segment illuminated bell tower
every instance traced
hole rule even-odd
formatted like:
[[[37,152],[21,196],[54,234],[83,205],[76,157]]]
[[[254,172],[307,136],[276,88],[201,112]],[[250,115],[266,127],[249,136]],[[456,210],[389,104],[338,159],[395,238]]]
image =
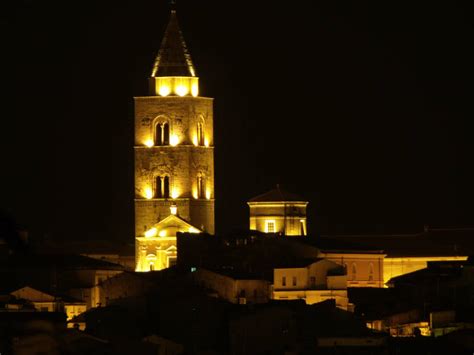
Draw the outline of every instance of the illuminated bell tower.
[[[176,233],[181,231],[214,233],[214,168],[213,145],[213,99],[199,96],[198,78],[179,28],[175,10],[172,10],[162,43],[154,64],[150,80],[150,96],[135,97],[135,224],[136,250],[136,271],[160,270],[174,264],[176,257]]]

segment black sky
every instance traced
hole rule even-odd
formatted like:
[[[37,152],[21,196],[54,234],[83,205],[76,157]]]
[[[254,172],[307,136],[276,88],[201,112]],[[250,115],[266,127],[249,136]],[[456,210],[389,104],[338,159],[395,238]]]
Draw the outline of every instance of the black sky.
[[[424,224],[441,227],[474,226],[472,153],[474,146],[470,122],[473,118],[472,96],[473,30],[472,11],[460,2],[431,3],[354,1],[341,3],[328,0],[299,2],[180,0],[177,5],[178,18],[200,79],[202,95],[215,97],[216,216],[218,233],[248,225],[246,200],[278,184],[310,200],[310,229],[318,233],[387,233],[420,231]],[[133,241],[133,96],[145,95],[147,81],[169,14],[167,1],[29,1],[1,6],[2,69],[1,170],[0,207],[35,234],[47,233],[55,237]]]

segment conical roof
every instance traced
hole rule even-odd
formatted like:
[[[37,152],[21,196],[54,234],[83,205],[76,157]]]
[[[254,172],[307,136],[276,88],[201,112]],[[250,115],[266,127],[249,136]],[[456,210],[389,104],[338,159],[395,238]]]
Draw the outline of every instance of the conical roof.
[[[162,41],[161,46],[155,61],[151,77],[179,76],[190,77],[195,77],[196,75],[192,62],[177,21],[176,11],[172,9],[169,21]]]
[[[247,202],[278,202],[291,201],[306,202],[305,199],[297,195],[284,190],[277,186],[276,188],[269,191],[265,193],[252,198]]]

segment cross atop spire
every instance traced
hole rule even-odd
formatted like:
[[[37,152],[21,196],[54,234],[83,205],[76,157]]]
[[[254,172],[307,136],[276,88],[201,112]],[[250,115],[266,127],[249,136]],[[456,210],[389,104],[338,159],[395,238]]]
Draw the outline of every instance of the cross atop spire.
[[[171,0],[170,5],[171,9],[170,18],[162,41],[161,46],[155,61],[152,72],[152,77],[168,77],[172,76],[185,77],[195,77],[196,73],[190,55],[188,51],[178,24],[175,8],[175,1]]]

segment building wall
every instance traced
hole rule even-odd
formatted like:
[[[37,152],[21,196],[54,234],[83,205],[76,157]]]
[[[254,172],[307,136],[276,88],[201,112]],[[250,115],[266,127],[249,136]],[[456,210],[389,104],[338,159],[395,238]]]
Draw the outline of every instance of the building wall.
[[[161,270],[167,268],[172,265],[177,258],[176,237],[166,237],[152,238],[140,237],[136,239],[136,271],[146,271]]]
[[[321,256],[330,260],[346,268],[347,276],[347,287],[384,287],[384,254],[376,253],[372,254],[364,253],[355,254],[341,253],[321,253]]]
[[[299,268],[274,268],[274,283],[272,293],[272,298],[280,300],[289,300],[304,299],[307,304],[312,304],[321,302],[330,299],[335,299],[337,307],[347,310],[348,304],[346,275],[334,276],[328,276],[328,272],[331,270],[341,269],[341,266],[329,260],[319,260],[305,267]],[[296,286],[294,283],[292,278],[296,278]],[[282,282],[285,276],[285,284]]]
[[[433,261],[464,261],[469,258],[466,256],[450,256],[438,257],[435,256],[431,257],[386,257],[384,260],[384,272],[383,281],[385,285],[388,281],[392,278],[422,269],[426,268],[428,266],[428,262]]]
[[[308,286],[308,270],[305,266],[301,268],[274,268],[274,290],[291,290],[306,289]]]
[[[275,225],[274,233],[282,233],[289,236],[306,235],[307,233],[306,210],[307,202],[249,202],[250,214],[250,229],[266,233],[269,232],[267,228],[267,221],[274,221]]]
[[[250,279],[242,280],[241,279],[237,280],[231,277],[208,270],[199,267],[194,274],[194,280],[198,285],[209,288],[217,292],[220,298],[222,298],[232,303],[239,303],[239,298],[245,298],[245,303],[266,303],[269,299],[270,282],[263,280],[254,280]]]

